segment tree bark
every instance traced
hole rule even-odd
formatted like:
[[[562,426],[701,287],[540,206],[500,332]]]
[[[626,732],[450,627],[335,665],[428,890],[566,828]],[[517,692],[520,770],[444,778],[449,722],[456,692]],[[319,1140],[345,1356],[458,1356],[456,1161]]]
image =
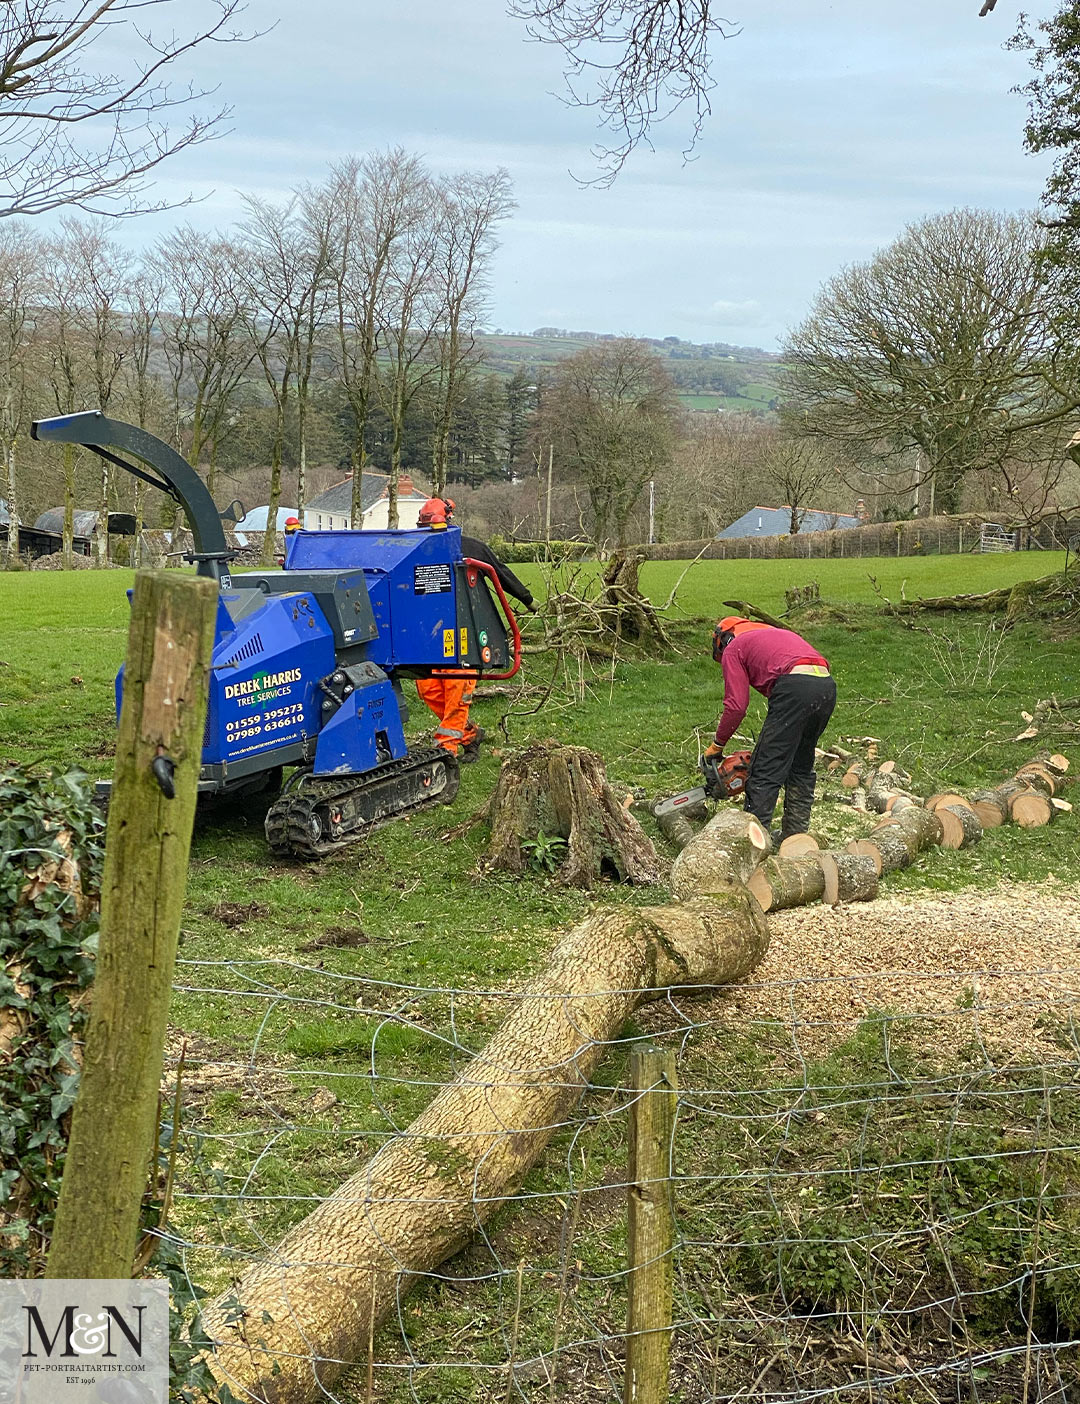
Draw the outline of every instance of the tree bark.
[[[542,741],[504,762],[488,811],[492,829],[484,862],[489,870],[521,874],[529,866],[529,846],[541,835],[564,839],[567,857],[560,869],[561,880],[571,886],[591,888],[605,876],[623,882],[645,885],[659,881],[660,867],[654,847],[635,817],[623,806],[608,784],[601,757],[584,748]]]
[[[824,882],[823,900],[829,905],[854,901],[871,900],[878,895],[878,871],[876,863],[871,857],[844,851],[840,852],[832,851],[819,853],[815,858],[823,872]]]
[[[918,806],[911,806],[898,816],[890,818],[877,826],[869,838],[853,842],[845,848],[848,853],[869,858],[880,866],[879,873],[884,874],[909,866],[923,850],[941,842],[943,829],[940,819],[934,814]]]
[[[997,792],[988,790],[974,791],[970,797],[971,806],[985,829],[999,827],[1009,819],[1008,805]]]
[[[752,873],[746,885],[765,912],[809,904],[822,898],[825,891],[825,876],[817,855],[808,855],[800,857],[784,858],[768,858]]]
[[[772,845],[768,834],[756,819],[745,811],[726,808],[720,810],[681,852],[673,865],[671,876],[671,891],[676,900],[685,900],[698,894],[721,891],[746,884],[757,867],[771,853]]]
[[[498,1033],[405,1132],[393,1139],[204,1312],[204,1326],[218,1349],[206,1359],[213,1373],[237,1394],[274,1404],[302,1404],[325,1397],[346,1363],[362,1356],[372,1332],[417,1280],[459,1249],[517,1186],[585,1090],[606,1046],[638,1004],[674,986],[722,985],[744,977],[758,965],[768,948],[768,927],[758,904],[743,890],[673,906],[597,913],[570,931]]]

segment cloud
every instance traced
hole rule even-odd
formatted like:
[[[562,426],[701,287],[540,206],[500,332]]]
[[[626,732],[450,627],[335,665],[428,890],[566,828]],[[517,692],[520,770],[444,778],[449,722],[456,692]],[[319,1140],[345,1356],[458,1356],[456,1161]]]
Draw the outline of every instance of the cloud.
[[[745,326],[765,325],[767,320],[759,303],[754,299],[739,301],[720,299],[713,302],[707,311],[710,320],[721,320]]]

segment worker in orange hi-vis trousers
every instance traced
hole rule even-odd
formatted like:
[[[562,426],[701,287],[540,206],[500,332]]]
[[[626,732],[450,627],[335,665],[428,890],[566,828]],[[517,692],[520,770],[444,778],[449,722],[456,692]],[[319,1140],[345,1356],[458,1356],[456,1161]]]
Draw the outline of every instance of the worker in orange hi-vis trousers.
[[[477,759],[484,732],[470,721],[469,712],[475,688],[476,676],[441,677],[436,672],[431,678],[417,680],[417,690],[421,699],[436,716],[438,723],[435,733],[436,744],[467,764]],[[468,556],[487,562],[494,568],[504,589],[527,608],[533,608],[532,592],[479,540],[462,536],[462,548]],[[453,500],[435,497],[424,502],[416,525],[434,530],[446,529],[455,510]]]
[[[475,678],[443,678],[436,675],[428,679],[417,679],[417,690],[421,699],[436,716],[438,723],[435,733],[436,744],[467,763],[475,759],[481,732],[468,718],[475,685]]]

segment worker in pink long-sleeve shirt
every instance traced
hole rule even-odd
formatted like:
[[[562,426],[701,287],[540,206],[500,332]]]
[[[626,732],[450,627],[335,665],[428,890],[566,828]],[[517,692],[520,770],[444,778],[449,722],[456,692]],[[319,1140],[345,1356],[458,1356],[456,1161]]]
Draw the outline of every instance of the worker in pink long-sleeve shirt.
[[[815,786],[815,747],[830,719],[836,703],[836,687],[826,659],[797,633],[730,615],[720,620],[713,634],[713,658],[722,664],[724,680],[724,705],[713,743],[705,751],[706,756],[719,756],[747,713],[751,686],[769,700],[767,716],[753,753],[745,793],[745,807],[769,830],[781,787],[785,796],[780,839],[808,830]]]

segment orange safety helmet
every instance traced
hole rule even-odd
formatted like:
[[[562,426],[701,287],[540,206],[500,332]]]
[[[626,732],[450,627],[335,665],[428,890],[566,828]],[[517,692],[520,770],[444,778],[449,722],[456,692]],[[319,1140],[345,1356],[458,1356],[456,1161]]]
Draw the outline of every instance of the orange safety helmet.
[[[743,616],[727,616],[719,620],[713,631],[712,642],[712,654],[715,662],[721,663],[723,650],[739,634],[752,630],[771,627],[763,623],[751,620]]]
[[[433,497],[424,502],[420,510],[417,522],[417,527],[443,528],[447,526],[455,508],[454,502],[447,498]]]

